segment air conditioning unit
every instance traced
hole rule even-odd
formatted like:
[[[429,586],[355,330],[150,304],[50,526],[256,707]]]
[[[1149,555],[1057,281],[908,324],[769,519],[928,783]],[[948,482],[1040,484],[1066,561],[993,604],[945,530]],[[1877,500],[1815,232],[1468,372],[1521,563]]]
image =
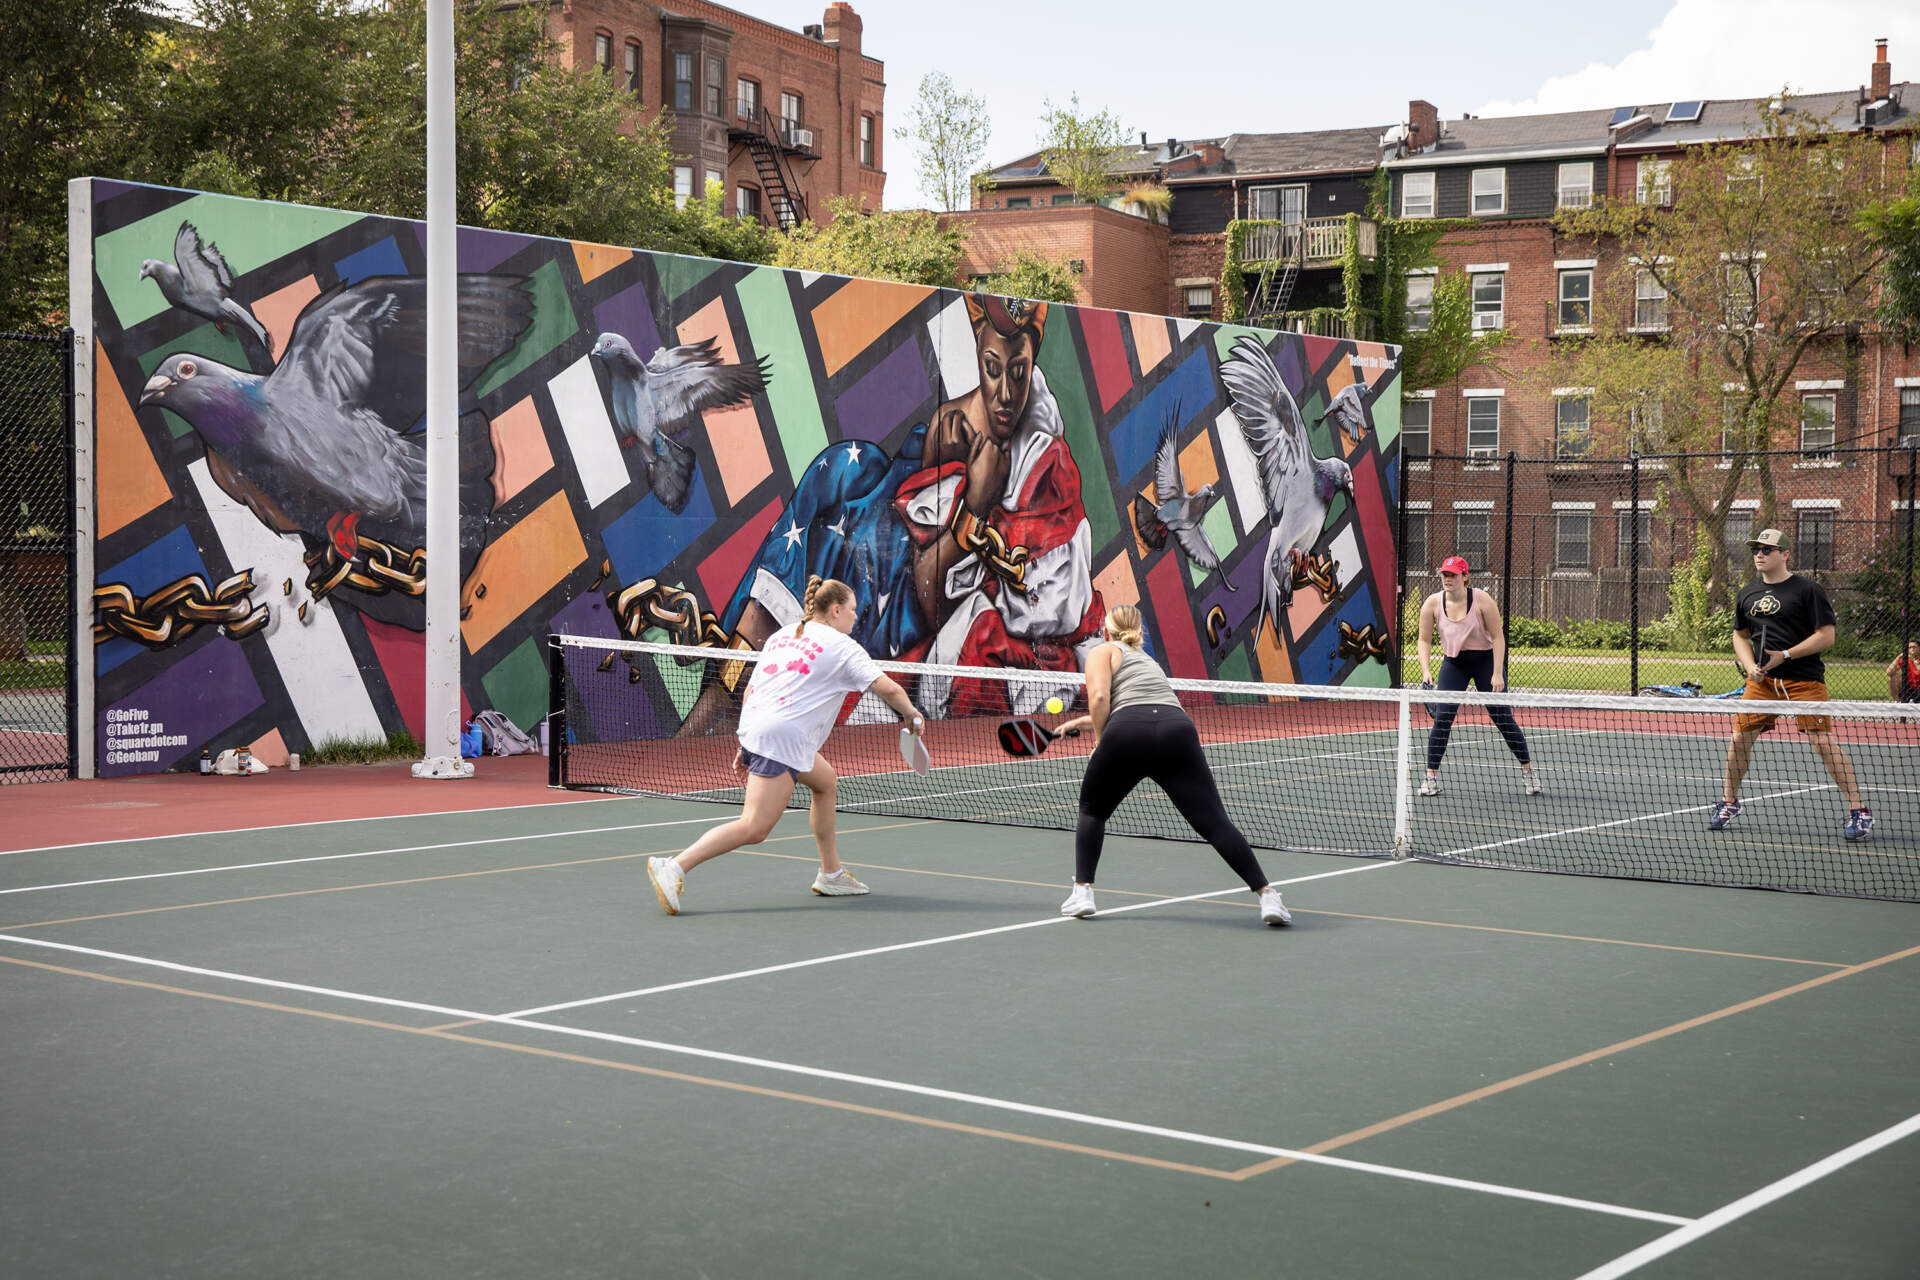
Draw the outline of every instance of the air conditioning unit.
[[[1503,328],[1503,313],[1475,313],[1472,318],[1472,330],[1497,330]]]
[[[806,128],[791,127],[786,130],[786,143],[791,148],[811,150],[814,144],[814,131]]]
[[[1494,463],[1497,459],[1497,450],[1489,448],[1472,448],[1467,451],[1468,462],[1481,463]]]

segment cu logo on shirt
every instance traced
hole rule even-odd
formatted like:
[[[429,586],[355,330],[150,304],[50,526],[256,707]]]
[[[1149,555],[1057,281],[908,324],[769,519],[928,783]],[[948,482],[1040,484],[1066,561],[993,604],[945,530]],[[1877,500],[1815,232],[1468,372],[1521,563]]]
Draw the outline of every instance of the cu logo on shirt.
[[[1768,616],[1778,613],[1781,607],[1780,601],[1769,593],[1757,598],[1750,607],[1750,612],[1757,616]]]

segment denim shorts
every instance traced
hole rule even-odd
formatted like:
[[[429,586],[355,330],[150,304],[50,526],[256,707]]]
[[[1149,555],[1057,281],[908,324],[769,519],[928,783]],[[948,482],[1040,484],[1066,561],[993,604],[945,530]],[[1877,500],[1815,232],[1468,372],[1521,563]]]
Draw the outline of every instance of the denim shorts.
[[[740,753],[751,775],[771,778],[775,778],[789,774],[797,775],[797,771],[786,765],[769,757],[758,754],[741,746]]]

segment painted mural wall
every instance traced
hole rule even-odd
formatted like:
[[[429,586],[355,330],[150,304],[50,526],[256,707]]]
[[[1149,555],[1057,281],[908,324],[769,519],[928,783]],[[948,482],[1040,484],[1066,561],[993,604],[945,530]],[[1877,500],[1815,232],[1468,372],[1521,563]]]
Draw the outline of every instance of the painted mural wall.
[[[1398,480],[1397,348],[463,229],[459,234],[462,703],[533,727],[545,713],[549,631],[751,646],[794,617],[808,572],[852,581],[864,605],[856,638],[881,658],[1077,670],[1112,604],[1139,603],[1155,649],[1176,676],[1385,685],[1396,575],[1389,521]],[[419,223],[93,179],[90,243],[73,245],[74,270],[92,295],[94,505],[93,608],[97,774],[111,776],[196,766],[201,751],[247,744],[271,764],[325,740],[423,732],[425,226]]]

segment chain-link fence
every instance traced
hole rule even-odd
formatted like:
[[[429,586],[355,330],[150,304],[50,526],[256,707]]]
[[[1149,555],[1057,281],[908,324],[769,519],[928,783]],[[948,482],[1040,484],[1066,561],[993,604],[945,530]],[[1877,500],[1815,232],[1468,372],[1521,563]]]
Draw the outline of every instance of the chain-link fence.
[[[1827,654],[1828,684],[1837,698],[1897,697],[1907,673],[1893,662],[1920,633],[1920,588],[1913,497],[1920,467],[1920,449],[1842,449],[1813,454],[1797,451],[1750,455],[1732,496],[1724,495],[1733,468],[1727,455],[1642,455],[1625,459],[1530,459],[1511,454],[1434,455],[1408,462],[1400,502],[1403,680],[1417,681],[1416,626],[1419,604],[1440,587],[1436,566],[1446,556],[1461,555],[1472,565],[1471,584],[1493,595],[1508,630],[1510,682],[1519,688],[1629,691],[1694,682],[1710,694],[1739,684],[1731,646],[1731,600],[1754,575],[1747,542],[1761,527],[1780,527],[1793,542],[1792,570],[1824,586],[1839,616],[1836,646]],[[1717,501],[1718,520],[1698,516],[1682,484]],[[1770,508],[1763,506],[1759,462],[1764,459],[1775,490]]]
[[[0,783],[63,779],[72,776],[75,718],[72,704],[73,636],[72,330],[56,335],[0,334]]]

